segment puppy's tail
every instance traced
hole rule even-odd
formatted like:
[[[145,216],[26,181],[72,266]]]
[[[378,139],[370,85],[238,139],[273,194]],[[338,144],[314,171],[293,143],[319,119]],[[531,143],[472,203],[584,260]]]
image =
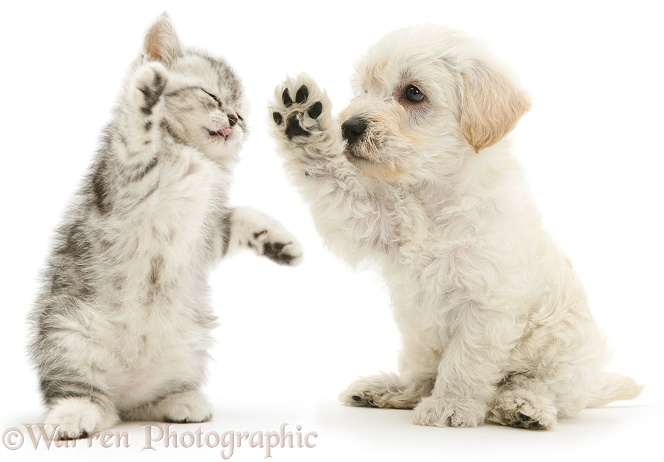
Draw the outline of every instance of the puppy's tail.
[[[598,378],[598,383],[592,391],[587,403],[587,407],[596,407],[603,406],[611,402],[618,400],[628,400],[636,398],[642,391],[644,385],[638,385],[629,377],[614,373],[602,372]]]

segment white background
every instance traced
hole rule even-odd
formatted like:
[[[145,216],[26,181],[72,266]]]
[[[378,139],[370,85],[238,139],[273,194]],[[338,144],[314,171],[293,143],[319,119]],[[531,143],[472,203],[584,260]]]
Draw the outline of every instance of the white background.
[[[35,377],[26,356],[26,316],[35,297],[39,273],[49,249],[51,235],[91,159],[102,127],[108,120],[127,65],[133,59],[152,20],[167,9],[183,42],[226,57],[242,78],[251,103],[251,133],[236,171],[232,202],[258,207],[278,218],[302,240],[307,259],[296,269],[280,267],[246,253],[227,260],[210,276],[215,310],[221,321],[206,391],[215,409],[214,420],[202,426],[203,432],[274,431],[283,423],[319,433],[314,449],[276,449],[275,460],[589,460],[616,457],[651,460],[661,455],[662,363],[663,200],[664,128],[661,60],[664,35],[656,2],[569,2],[389,1],[271,2],[190,1],[170,2],[5,2],[0,8],[0,202],[2,209],[0,252],[2,375],[0,399],[0,431],[44,419]],[[372,43],[393,28],[426,22],[444,23],[485,39],[516,73],[534,105],[513,132],[515,154],[523,164],[547,229],[570,257],[586,286],[595,318],[608,335],[616,354],[608,369],[628,374],[647,386],[638,400],[583,412],[575,419],[563,421],[551,432],[531,432],[489,425],[474,429],[427,428],[410,425],[411,411],[347,408],[337,403],[337,394],[358,376],[395,369],[400,340],[392,321],[387,293],[373,269],[351,270],[322,246],[306,207],[288,181],[268,132],[267,102],[284,75],[306,71],[327,89],[337,113],[348,103],[353,64]],[[195,458],[220,461],[219,449],[202,448],[141,450],[145,443],[142,424],[130,423],[113,430],[129,432],[131,448],[34,450],[28,442],[14,452],[0,445],[1,460],[25,460],[39,456],[59,460]],[[263,449],[241,447],[230,460],[263,460]],[[181,433],[198,425],[176,427]]]

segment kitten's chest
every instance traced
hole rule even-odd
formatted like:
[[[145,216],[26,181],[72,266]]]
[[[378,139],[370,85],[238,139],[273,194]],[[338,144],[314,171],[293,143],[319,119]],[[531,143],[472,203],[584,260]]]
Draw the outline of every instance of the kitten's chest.
[[[175,303],[179,300],[197,299],[192,295],[205,291],[206,271],[216,252],[220,252],[218,243],[221,239],[220,225],[227,194],[228,179],[226,173],[211,162],[195,153],[185,151],[177,158],[160,161],[160,169],[151,179],[153,192],[137,206],[129,210],[120,211],[100,224],[100,230],[104,235],[104,240],[110,244],[98,269],[106,286],[102,292],[109,294],[112,304],[146,307]]]
[[[149,184],[145,185],[148,190],[148,196],[138,205],[130,210],[120,211],[106,223],[108,231],[114,233],[119,244],[118,248],[133,255],[142,256],[146,251],[151,252],[159,250],[182,256],[197,254],[196,250],[215,229],[228,196],[229,174],[216,165],[199,154],[185,150],[175,158],[170,158],[160,161],[160,167]]]
[[[154,186],[154,197],[145,202],[145,206],[137,211],[137,218],[145,223],[145,227],[149,226],[153,237],[166,244],[174,244],[179,242],[194,241],[216,224],[212,222],[217,219],[227,199],[230,175],[219,166],[195,151],[184,150],[176,159],[165,161]]]

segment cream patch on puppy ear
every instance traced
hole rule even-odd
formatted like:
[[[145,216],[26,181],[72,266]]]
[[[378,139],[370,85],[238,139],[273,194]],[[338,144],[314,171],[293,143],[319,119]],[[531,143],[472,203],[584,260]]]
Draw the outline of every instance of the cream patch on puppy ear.
[[[464,83],[463,103],[460,123],[463,135],[468,142],[477,152],[496,143],[512,130],[521,116],[530,108],[530,103],[525,95],[503,76],[489,68],[479,61],[474,61],[469,68],[462,72]]]
[[[159,17],[151,27],[146,36],[144,44],[144,56],[151,60],[158,61],[169,67],[175,59],[182,54],[180,42],[177,36],[173,25],[168,15],[165,13]]]

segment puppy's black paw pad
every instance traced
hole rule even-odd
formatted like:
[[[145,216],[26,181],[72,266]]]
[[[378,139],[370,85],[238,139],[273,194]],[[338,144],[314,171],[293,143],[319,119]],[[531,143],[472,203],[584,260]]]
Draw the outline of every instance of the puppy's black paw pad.
[[[510,422],[510,426],[518,428],[522,428],[534,430],[541,430],[546,428],[543,424],[529,416],[522,413],[518,412],[515,419]]]
[[[308,88],[304,85],[302,85],[299,89],[296,94],[296,99],[295,101],[299,104],[303,104],[307,99],[309,95],[309,93]]]
[[[284,90],[282,94],[282,101],[285,107],[291,107],[293,103],[293,101],[289,93],[287,88]]]
[[[324,131],[321,118],[325,108],[319,91],[315,84],[310,82],[305,84],[290,81],[284,83],[282,87],[278,87],[275,93],[275,104],[272,108],[270,114],[280,133],[294,143],[304,143],[306,137],[316,137]]]
[[[307,113],[312,119],[316,119],[317,118],[321,115],[322,111],[322,104],[320,101],[315,103],[308,109]]]
[[[347,403],[355,406],[378,407],[373,397],[369,393],[359,392],[356,394],[351,395],[352,402]]]
[[[310,133],[306,130],[302,128],[295,115],[294,115],[289,118],[285,132],[289,140],[296,136],[306,136],[304,137],[310,136]]]

